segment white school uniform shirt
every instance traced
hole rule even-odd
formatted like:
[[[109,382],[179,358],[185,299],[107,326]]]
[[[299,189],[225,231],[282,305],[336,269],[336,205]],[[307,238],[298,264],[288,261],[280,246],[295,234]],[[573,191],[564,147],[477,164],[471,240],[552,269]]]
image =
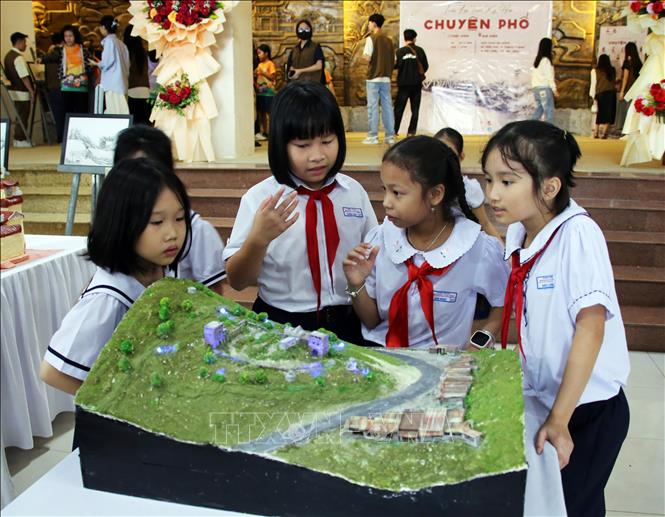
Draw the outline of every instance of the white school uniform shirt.
[[[185,243],[185,250],[189,245],[189,250],[183,258],[179,261],[176,276],[180,278],[190,279],[200,282],[204,285],[210,286],[222,280],[226,277],[224,261],[222,257],[224,246],[219,234],[212,224],[201,217],[197,212],[191,211],[191,244]]]
[[[624,327],[615,290],[613,274],[606,243],[601,230],[582,208],[571,199],[568,207],[545,226],[526,249],[521,248],[527,231],[520,222],[509,226],[506,237],[506,261],[516,249],[520,254],[520,263],[524,263],[542,249],[557,227],[562,226],[547,249],[534,264],[525,281],[525,301],[521,327],[522,345],[526,359],[522,358],[524,391],[534,395],[548,407],[552,407],[560,387],[574,335],[576,318],[580,310],[599,304],[605,307],[606,315],[604,339],[590,378],[578,404],[609,399],[618,393],[620,387],[625,386],[630,368]]]
[[[74,378],[84,381],[105,344],[109,341],[118,324],[134,302],[146,288],[134,277],[120,273],[111,273],[106,269],[98,268],[90,283],[76,304],[65,316],[60,327],[52,337],[44,358],[54,368]]]
[[[404,262],[412,256],[415,265],[420,266],[426,260],[434,268],[441,268],[454,264],[443,276],[428,276],[433,285],[435,333],[439,344],[466,347],[470,336],[476,304],[477,293],[483,294],[494,308],[503,306],[509,268],[503,260],[503,247],[499,240],[484,233],[478,224],[460,215],[455,220],[455,225],[449,238],[441,246],[426,252],[415,249],[408,241],[405,229],[399,228],[387,219],[368,236],[368,242],[380,248],[373,270],[366,280],[365,286],[368,295],[376,301],[381,323],[373,329],[362,327],[363,334],[366,339],[385,346],[385,340],[388,329],[389,309],[394,293],[408,281],[408,270]],[[417,282],[413,282],[408,290],[409,348],[429,347],[434,344],[430,328],[422,308]]]
[[[306,207],[309,197],[305,195],[298,195],[296,211],[300,214],[298,220],[288,229],[269,244],[258,277],[258,296],[268,304],[289,312],[314,312],[317,308],[317,297],[314,289],[308,260],[306,236]],[[371,229],[377,226],[377,219],[366,192],[360,184],[351,177],[338,173],[325,184],[337,181],[337,187],[327,195],[333,204],[340,240],[332,270],[332,283],[329,273],[321,202],[317,200],[317,231],[321,279],[321,307],[351,304],[345,290],[347,283],[341,264],[351,250],[360,243]],[[283,186],[272,176],[251,187],[243,196],[231,235],[222,255],[226,261],[237,252],[245,241],[253,224],[254,217],[261,203]],[[293,180],[298,187],[304,184],[292,175]],[[291,187],[286,186],[284,196],[293,191]]]

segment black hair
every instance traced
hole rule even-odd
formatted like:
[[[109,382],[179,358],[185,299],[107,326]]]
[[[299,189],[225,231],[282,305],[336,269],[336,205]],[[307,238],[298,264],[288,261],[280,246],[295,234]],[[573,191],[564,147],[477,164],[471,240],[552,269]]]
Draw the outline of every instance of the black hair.
[[[417,36],[417,34],[415,30],[411,29],[407,29],[403,31],[404,40],[407,41],[413,41]]]
[[[63,37],[61,33],[60,32],[56,32],[56,33],[51,34],[50,40],[52,45],[58,45],[62,43],[63,41]]]
[[[370,15],[368,20],[369,22],[373,22],[380,28],[382,27],[385,21],[385,17],[382,15],[378,13],[373,13],[375,14]]]
[[[142,75],[147,66],[147,55],[144,47],[143,46],[143,39],[137,36],[132,36],[133,25],[128,24],[124,30],[123,41],[127,47],[129,53],[130,61],[135,71]]]
[[[466,199],[466,194],[458,156],[448,146],[436,138],[422,135],[407,138],[390,147],[383,156],[382,161],[389,162],[398,167],[408,171],[412,180],[420,184],[423,191],[423,196],[433,187],[442,184],[446,190],[442,204],[444,219],[451,221],[454,217],[452,209],[458,205],[467,218],[477,222],[477,219],[468,205]]]
[[[158,197],[164,189],[169,189],[175,194],[183,208],[186,227],[185,243],[190,242],[191,228],[190,202],[184,186],[179,178],[156,162],[146,158],[125,159],[116,164],[107,175],[100,189],[95,216],[87,240],[87,256],[93,263],[110,271],[133,275],[143,271],[142,260],[136,252],[135,247],[141,235],[149,223],[151,215]],[[188,252],[187,246],[183,245],[170,268],[175,269],[179,260]]]
[[[598,62],[596,68],[597,71],[601,71],[606,77],[610,81],[614,81],[616,77],[616,71],[612,64],[608,55],[606,54],[601,54],[598,59]]]
[[[326,180],[339,172],[346,158],[346,145],[344,125],[339,107],[335,98],[326,87],[315,81],[295,81],[288,84],[278,93],[273,102],[270,120],[268,150],[269,164],[273,175],[279,183],[295,188],[295,185],[289,173],[289,161],[286,144],[295,139],[310,139],[329,134],[335,134],[338,140],[339,148],[336,160],[328,173]]]
[[[539,43],[538,53],[534,61],[534,67],[538,68],[539,65],[542,58],[548,58],[551,63],[553,59],[552,40],[549,38],[542,38]]]
[[[261,50],[263,53],[267,54],[268,59],[270,60],[272,59],[271,52],[271,48],[269,45],[265,44],[260,44],[259,46],[258,44],[257,50]]]
[[[169,172],[174,172],[174,163],[172,151],[172,144],[169,138],[164,132],[157,128],[150,126],[140,124],[128,128],[120,132],[118,135],[113,161],[115,165],[124,159],[139,157],[136,155],[139,154],[157,162]]]
[[[483,171],[485,171],[487,159],[491,151],[495,149],[499,151],[504,162],[508,165],[509,160],[521,164],[531,177],[533,181],[535,195],[540,199],[540,188],[543,181],[548,178],[557,177],[561,182],[561,188],[554,201],[552,209],[557,216],[568,206],[570,199],[570,188],[575,186],[573,173],[576,162],[581,156],[581,151],[573,135],[547,122],[532,120],[524,120],[507,124],[491,137],[483,151],[481,162]]]
[[[62,35],[62,39],[64,42],[64,38],[65,32],[72,32],[74,39],[75,43],[78,44],[82,44],[83,40],[82,41],[82,37],[78,28],[72,25],[65,25],[62,29],[60,34]]]
[[[296,33],[298,29],[298,27],[302,24],[306,24],[308,27],[312,35],[314,34],[312,23],[307,19],[302,19],[298,21],[295,26],[296,28]]]
[[[637,45],[633,42],[628,42],[625,46],[625,59],[626,63],[631,70],[634,76],[637,77],[639,74],[643,64],[638,51]]]
[[[160,60],[157,58],[157,54],[156,50],[153,49],[148,52],[148,56],[151,62],[154,63],[158,62]]]
[[[16,44],[18,42],[22,40],[27,39],[27,37],[24,33],[16,32],[11,34],[10,39],[12,46]]]
[[[104,15],[101,19],[99,24],[107,30],[109,34],[114,34],[119,26],[118,22],[113,16],[109,15]]]
[[[456,130],[450,127],[446,127],[439,130],[433,137],[441,141],[444,138],[450,141],[454,146],[458,156],[462,156],[464,145],[464,140],[462,135]]]

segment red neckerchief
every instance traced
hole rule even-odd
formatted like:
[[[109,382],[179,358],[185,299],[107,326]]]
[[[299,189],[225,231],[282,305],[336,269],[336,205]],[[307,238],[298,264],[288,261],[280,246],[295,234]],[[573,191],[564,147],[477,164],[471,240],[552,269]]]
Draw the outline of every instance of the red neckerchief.
[[[306,236],[308,260],[314,287],[317,295],[317,313],[320,307],[321,293],[321,278],[317,232],[317,214],[316,201],[320,200],[322,205],[323,219],[329,272],[332,284],[332,268],[340,240],[332,202],[327,195],[336,187],[336,182],[315,191],[310,190],[302,186],[297,188],[298,194],[305,195],[309,197],[306,207]]]
[[[408,317],[408,291],[412,283],[416,280],[422,308],[431,330],[434,341],[438,345],[435,330],[433,312],[433,284],[426,276],[441,276],[446,273],[453,264],[447,266],[443,268],[434,268],[426,261],[419,267],[414,265],[412,257],[404,261],[408,269],[408,280],[401,288],[396,291],[392,298],[389,310],[389,317],[388,330],[386,336],[386,346],[392,348],[409,346]]]
[[[523,284],[529,272],[537,260],[546,250],[561,227],[561,225],[554,230],[554,231],[545,244],[536,254],[520,266],[520,258],[519,249],[517,249],[511,254],[512,262],[512,268],[505,294],[501,333],[501,346],[505,349],[507,345],[510,319],[514,303],[519,349],[523,357],[525,357],[522,346],[521,339],[521,323],[524,301],[524,291]]]

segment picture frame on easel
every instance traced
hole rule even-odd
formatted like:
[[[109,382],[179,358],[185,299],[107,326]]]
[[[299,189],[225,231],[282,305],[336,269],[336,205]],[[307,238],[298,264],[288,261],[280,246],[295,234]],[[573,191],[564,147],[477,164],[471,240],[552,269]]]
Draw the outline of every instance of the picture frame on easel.
[[[9,119],[2,118],[0,121],[0,167],[3,173],[8,172],[8,159],[10,138],[11,122]]]

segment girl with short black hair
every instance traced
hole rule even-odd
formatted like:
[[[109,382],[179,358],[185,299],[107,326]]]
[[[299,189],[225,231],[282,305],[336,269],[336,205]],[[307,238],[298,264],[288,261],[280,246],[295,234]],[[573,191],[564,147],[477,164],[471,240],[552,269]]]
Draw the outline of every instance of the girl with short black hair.
[[[336,333],[341,339],[361,344],[360,326],[349,303],[341,262],[350,249],[378,223],[366,192],[356,180],[339,172],[344,162],[346,149],[344,128],[340,111],[334,96],[321,84],[311,81],[299,81],[288,84],[275,98],[270,124],[268,158],[273,176],[252,187],[242,198],[232,233],[224,252],[229,283],[234,289],[241,290],[250,285],[258,285],[258,297],[254,304],[255,312],[267,312],[271,319],[312,330],[323,327]]]
[[[156,162],[143,158],[124,160],[114,166],[107,176],[100,190],[96,213],[88,238],[88,258],[99,268],[77,303],[64,318],[60,327],[51,340],[41,366],[41,378],[47,383],[63,391],[74,394],[83,382],[103,347],[107,343],[123,316],[148,285],[166,276],[172,276],[181,258],[186,254],[188,238],[191,231],[190,206],[185,187],[179,179]]]

